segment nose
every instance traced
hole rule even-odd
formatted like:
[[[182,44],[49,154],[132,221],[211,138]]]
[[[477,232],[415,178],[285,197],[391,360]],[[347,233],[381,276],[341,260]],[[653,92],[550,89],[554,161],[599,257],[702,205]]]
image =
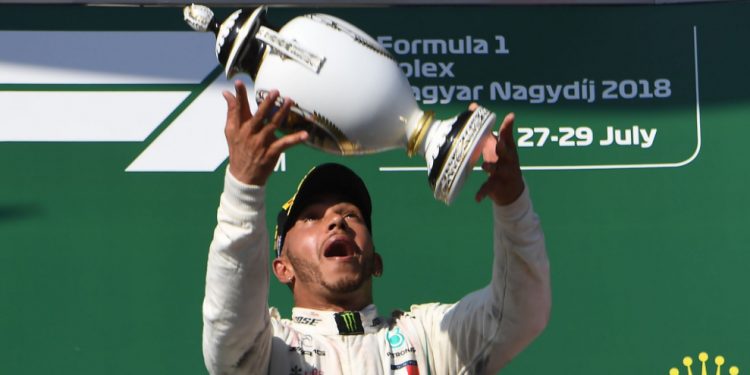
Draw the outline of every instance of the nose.
[[[333,230],[338,229],[346,230],[348,226],[347,225],[346,221],[343,216],[337,213],[335,213],[330,220],[328,225],[328,229],[329,231]]]

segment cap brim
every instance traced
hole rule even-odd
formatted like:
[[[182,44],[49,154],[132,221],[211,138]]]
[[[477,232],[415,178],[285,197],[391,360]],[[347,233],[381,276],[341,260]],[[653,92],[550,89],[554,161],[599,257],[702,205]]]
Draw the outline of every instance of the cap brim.
[[[364,183],[359,176],[354,173],[351,169],[342,165],[333,163],[329,163],[320,165],[309,172],[301,182],[295,195],[293,203],[287,210],[288,214],[287,224],[292,224],[302,209],[320,197],[326,195],[332,195],[340,197],[356,205],[362,212],[365,217],[369,219],[372,208],[369,193]]]

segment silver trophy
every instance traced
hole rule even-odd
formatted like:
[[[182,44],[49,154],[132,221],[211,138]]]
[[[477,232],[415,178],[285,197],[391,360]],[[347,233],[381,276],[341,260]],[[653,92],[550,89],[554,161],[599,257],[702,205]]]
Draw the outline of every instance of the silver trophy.
[[[409,156],[424,155],[428,170],[428,179],[435,198],[450,205],[481,154],[481,141],[489,132],[497,116],[482,106],[446,120],[435,119],[433,111],[424,111],[419,108],[406,78],[392,55],[370,36],[343,20],[326,14],[309,14],[297,17],[275,30],[266,20],[267,7],[263,6],[249,10],[237,10],[221,23],[215,19],[213,12],[205,6],[192,5],[184,8],[185,21],[195,30],[213,32],[216,36],[216,54],[228,77],[241,72],[253,78],[255,99],[259,104],[274,88],[296,103],[281,130],[287,133],[303,130],[309,132],[307,143],[316,148],[339,155],[369,154],[396,148],[404,148]],[[275,104],[281,106],[283,98]]]

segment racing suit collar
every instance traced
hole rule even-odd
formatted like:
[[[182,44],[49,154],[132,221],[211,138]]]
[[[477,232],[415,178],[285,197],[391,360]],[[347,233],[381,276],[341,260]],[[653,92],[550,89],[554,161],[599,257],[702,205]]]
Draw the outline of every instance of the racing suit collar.
[[[383,320],[378,315],[377,308],[373,303],[359,311],[347,311],[343,312],[325,311],[296,307],[292,309],[292,321],[295,328],[301,331],[329,335],[353,335],[371,333],[377,332]]]

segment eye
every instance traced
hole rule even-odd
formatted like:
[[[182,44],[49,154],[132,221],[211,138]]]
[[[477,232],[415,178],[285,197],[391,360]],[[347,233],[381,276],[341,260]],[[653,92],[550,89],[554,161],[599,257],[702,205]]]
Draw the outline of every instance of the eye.
[[[297,220],[306,223],[311,223],[317,221],[321,216],[317,211],[313,210],[305,210],[298,216]]]
[[[359,214],[359,213],[352,211],[351,212],[347,212],[344,216],[346,219],[355,220],[359,221],[361,218]]]
[[[300,217],[298,220],[308,223],[306,222],[313,222],[318,219],[313,215],[305,215]]]

